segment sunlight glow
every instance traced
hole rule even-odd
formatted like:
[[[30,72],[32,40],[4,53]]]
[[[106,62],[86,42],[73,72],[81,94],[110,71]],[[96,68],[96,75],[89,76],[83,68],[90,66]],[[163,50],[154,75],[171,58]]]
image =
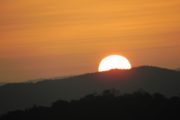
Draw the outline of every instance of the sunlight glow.
[[[119,55],[111,55],[109,56],[108,56],[102,59],[102,60],[99,65],[98,71],[100,72],[104,71],[108,71],[114,69],[131,69],[131,65],[127,58],[124,57]]]

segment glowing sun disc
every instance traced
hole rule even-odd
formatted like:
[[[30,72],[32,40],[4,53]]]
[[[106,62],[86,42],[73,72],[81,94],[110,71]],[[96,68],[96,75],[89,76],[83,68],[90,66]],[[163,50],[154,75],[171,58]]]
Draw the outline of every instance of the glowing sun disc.
[[[113,69],[131,69],[131,65],[127,58],[124,57],[119,55],[111,55],[109,56],[108,56],[102,59],[99,65],[98,70],[99,72],[112,70]]]

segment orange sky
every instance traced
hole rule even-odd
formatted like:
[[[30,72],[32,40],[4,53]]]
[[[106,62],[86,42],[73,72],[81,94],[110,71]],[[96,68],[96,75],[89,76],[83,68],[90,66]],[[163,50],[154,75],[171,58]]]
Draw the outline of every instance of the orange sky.
[[[180,67],[180,0],[1,0],[0,3],[0,82],[17,82],[34,79],[77,74],[97,71],[99,61],[103,57],[112,53],[118,53],[128,57],[133,66],[146,65],[151,65],[172,68],[176,68]]]

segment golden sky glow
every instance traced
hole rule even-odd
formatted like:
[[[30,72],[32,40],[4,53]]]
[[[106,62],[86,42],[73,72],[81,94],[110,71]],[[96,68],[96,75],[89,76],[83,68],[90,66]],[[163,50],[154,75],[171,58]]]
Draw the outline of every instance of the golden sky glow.
[[[42,78],[65,75],[69,75],[96,71],[97,69],[99,60],[106,55],[120,53],[129,58],[133,66],[146,65],[154,65],[171,68],[180,67],[180,58],[179,54],[180,48],[180,0],[1,0],[0,3],[0,82],[16,82],[31,79]]]

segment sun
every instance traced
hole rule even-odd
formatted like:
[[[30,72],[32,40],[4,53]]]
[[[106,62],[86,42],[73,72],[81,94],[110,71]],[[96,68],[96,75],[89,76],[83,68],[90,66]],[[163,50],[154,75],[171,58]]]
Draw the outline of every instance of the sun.
[[[98,70],[99,72],[108,71],[114,69],[131,69],[131,65],[129,61],[126,57],[119,55],[110,55],[102,59],[99,65]]]

